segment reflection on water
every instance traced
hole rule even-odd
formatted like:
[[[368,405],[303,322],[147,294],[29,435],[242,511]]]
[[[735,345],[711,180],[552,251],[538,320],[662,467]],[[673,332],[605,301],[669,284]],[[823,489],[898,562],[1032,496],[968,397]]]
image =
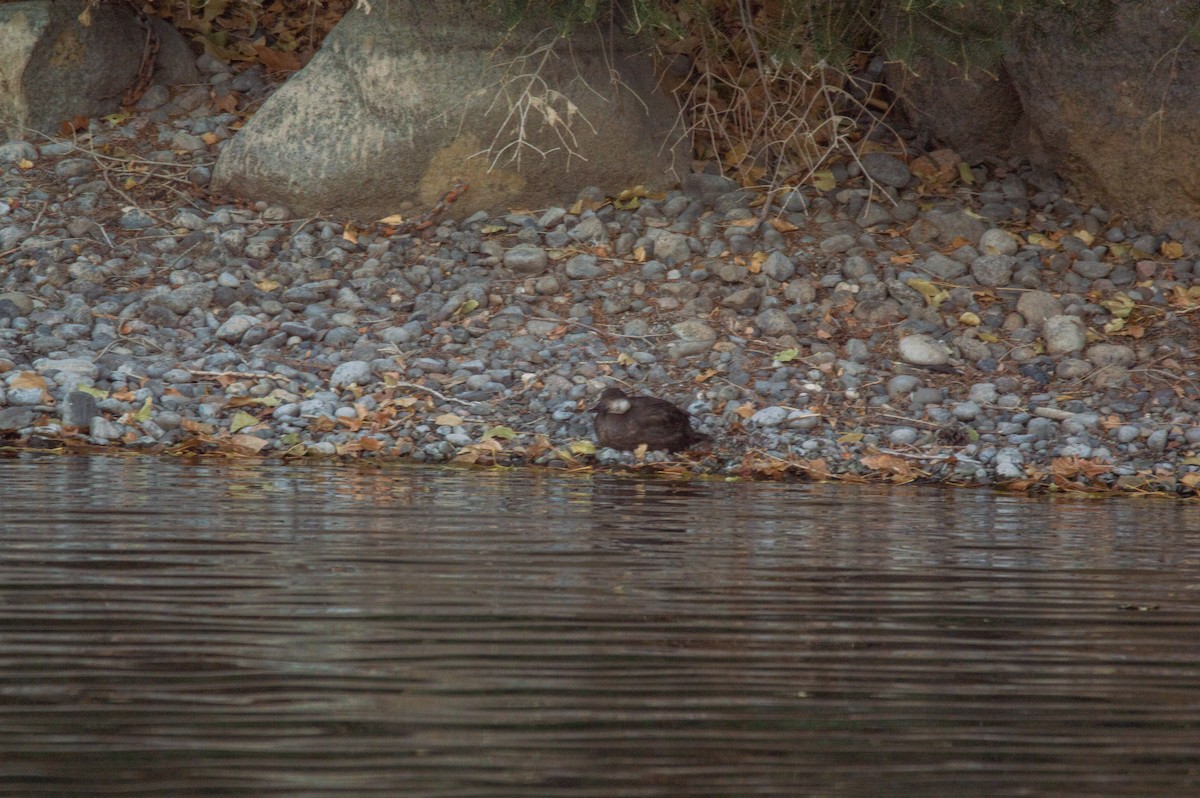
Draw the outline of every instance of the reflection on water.
[[[1158,501],[1055,502],[974,492],[567,477],[520,471],[187,465],[171,460],[105,458],[0,459],[0,779],[9,794],[680,796],[687,795],[1196,795],[1200,773],[1200,506]]]

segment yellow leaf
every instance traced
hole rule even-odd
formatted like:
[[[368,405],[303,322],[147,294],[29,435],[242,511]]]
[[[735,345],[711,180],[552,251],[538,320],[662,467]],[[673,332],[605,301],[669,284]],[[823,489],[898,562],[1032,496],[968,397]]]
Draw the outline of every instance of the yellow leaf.
[[[402,224],[406,221],[403,215],[398,213],[389,215],[377,221],[381,224],[388,225],[397,225]]]
[[[486,441],[491,438],[499,438],[511,440],[517,437],[517,433],[510,427],[506,426],[497,426],[486,429],[481,438]]]
[[[772,218],[770,221],[771,225],[779,232],[782,233],[793,232],[800,228],[796,225],[781,218]]]
[[[347,223],[344,228],[342,236],[343,239],[352,243],[357,243],[359,234],[357,230],[353,224]]]
[[[150,420],[152,415],[152,400],[150,396],[147,396],[141,408],[132,416],[133,420],[139,423],[142,423]]]
[[[633,251],[633,256],[637,263],[644,263],[647,257],[647,252],[645,246],[638,246]]]
[[[775,354],[773,358],[774,362],[785,363],[793,360],[800,354],[799,349],[793,347],[781,351]]]
[[[975,183],[974,176],[969,165],[964,161],[960,161],[958,167],[960,179],[966,184],[970,185]]]
[[[864,433],[853,432],[855,433],[844,433],[837,439],[839,443],[856,443],[861,442],[865,435]]]
[[[753,217],[740,219],[733,220],[729,225],[733,227],[752,227],[758,224],[758,220]]]
[[[1094,237],[1090,232],[1085,229],[1080,229],[1073,232],[1072,235],[1076,238],[1082,241],[1085,245],[1090,246],[1094,243]]]
[[[440,426],[449,426],[453,427],[460,426],[464,423],[463,419],[459,416],[453,413],[445,413],[435,418],[435,423]]]
[[[75,390],[86,393],[98,399],[103,399],[108,398],[109,392],[89,386],[80,385]]]
[[[832,191],[837,185],[836,179],[831,170],[820,170],[813,173],[812,178],[813,185],[820,191]]]
[[[626,366],[634,365],[637,361],[628,354],[624,352],[618,353],[617,361],[619,365]]]
[[[34,167],[34,163],[31,160],[22,158],[17,163],[18,168],[25,170],[31,169]]]
[[[1182,258],[1184,254],[1183,245],[1175,241],[1164,241],[1160,247],[1160,250],[1163,256],[1169,259],[1176,260]]]
[[[1039,233],[1031,233],[1028,237],[1028,242],[1044,249],[1058,249],[1060,245],[1058,241],[1054,240],[1043,234]]]
[[[279,288],[281,284],[274,280],[268,279],[264,279],[255,284],[259,289],[265,292],[273,291]]]
[[[921,293],[925,298],[928,304],[936,308],[949,297],[948,291],[939,288],[929,281],[919,278],[911,278],[906,281],[908,286]]]
[[[998,343],[1000,339],[996,334],[985,331],[980,331],[978,334],[979,339],[986,343]]]
[[[740,417],[744,419],[749,419],[754,415],[755,411],[753,404],[749,403],[745,403],[735,409],[735,413]]]
[[[1105,333],[1110,334],[1114,334],[1123,330],[1125,326],[1125,319],[1121,318],[1116,318],[1105,324],[1103,328]]]
[[[577,455],[590,454],[594,454],[596,450],[596,446],[593,442],[585,440],[579,440],[570,444],[568,448],[569,452]]]
[[[231,432],[236,433],[243,429],[256,425],[259,421],[256,417],[244,411],[237,411],[231,420],[230,427]]]
[[[479,301],[474,299],[468,299],[455,311],[455,315],[467,315],[479,307]]]
[[[978,327],[981,323],[980,317],[976,314],[967,310],[961,314],[958,321],[965,326]]]

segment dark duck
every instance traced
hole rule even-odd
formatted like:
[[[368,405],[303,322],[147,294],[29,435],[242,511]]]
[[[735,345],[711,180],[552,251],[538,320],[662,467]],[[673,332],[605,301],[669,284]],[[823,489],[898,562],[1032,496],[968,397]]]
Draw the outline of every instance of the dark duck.
[[[649,450],[667,450],[673,452],[688,449],[699,443],[709,440],[709,436],[691,428],[691,415],[669,402],[658,398],[643,396],[628,396],[618,388],[608,388],[602,392],[596,405],[590,411],[595,413],[594,428],[597,439],[603,446],[619,450],[632,450],[645,443]]]

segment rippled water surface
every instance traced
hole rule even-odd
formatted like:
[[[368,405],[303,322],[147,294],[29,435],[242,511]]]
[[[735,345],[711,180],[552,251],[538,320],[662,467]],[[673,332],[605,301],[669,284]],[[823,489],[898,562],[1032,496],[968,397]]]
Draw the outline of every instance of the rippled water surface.
[[[373,795],[416,796],[1085,795],[1194,796],[1200,794],[1200,506],[1153,500],[1066,502],[974,492],[567,477],[520,471],[197,465],[153,458],[0,458],[0,793],[26,795]]]

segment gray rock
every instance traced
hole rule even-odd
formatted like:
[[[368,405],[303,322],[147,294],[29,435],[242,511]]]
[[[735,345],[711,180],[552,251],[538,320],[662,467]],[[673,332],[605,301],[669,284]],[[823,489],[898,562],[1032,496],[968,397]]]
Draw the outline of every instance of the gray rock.
[[[718,336],[717,331],[702,320],[696,319],[690,319],[671,325],[672,332],[680,339],[687,342],[711,342],[716,340]]]
[[[944,280],[952,280],[964,274],[967,270],[966,265],[941,253],[934,253],[923,261],[923,266],[926,271],[935,277]]]
[[[36,371],[43,374],[56,371],[70,373],[95,379],[99,373],[99,369],[91,359],[82,357],[78,358],[63,358],[59,359],[47,358],[38,358],[33,364]]]
[[[836,234],[821,241],[819,247],[822,252],[833,254],[843,253],[849,250],[855,246],[857,242],[854,236],[847,234]]]
[[[518,274],[527,275],[536,275],[544,272],[548,264],[548,256],[545,250],[533,244],[517,244],[504,253],[502,261],[505,267]]]
[[[126,429],[124,425],[118,424],[108,420],[102,416],[97,415],[91,419],[89,430],[89,436],[94,442],[103,443],[120,439]]]
[[[1046,351],[1050,354],[1064,354],[1082,351],[1087,342],[1085,325],[1078,317],[1060,314],[1047,318],[1043,325],[1043,336],[1046,342]]]
[[[885,206],[879,202],[870,202],[859,212],[855,218],[856,223],[861,227],[865,229],[878,225],[891,223],[892,219],[891,214]]]
[[[997,452],[995,459],[997,476],[1002,479],[1016,479],[1026,475],[1023,467],[1024,456],[1019,449],[1012,447],[1005,447]]]
[[[971,265],[972,276],[983,286],[994,287],[1006,286],[1009,284],[1016,261],[1012,256],[996,254],[994,255],[983,255],[973,261]]]
[[[206,311],[211,305],[213,300],[214,292],[212,287],[203,283],[195,283],[182,286],[173,290],[163,298],[163,304],[175,313],[180,315],[184,315],[194,308]]]
[[[868,177],[875,181],[898,189],[906,187],[913,177],[905,163],[894,156],[884,153],[866,153],[861,159],[863,168]]]
[[[918,429],[908,426],[902,426],[892,429],[888,434],[888,439],[891,444],[895,446],[905,446],[914,444],[918,438]]]
[[[757,315],[756,322],[763,335],[776,337],[793,334],[797,332],[796,326],[786,312],[778,308],[768,308]]]
[[[723,176],[703,173],[686,174],[681,183],[681,190],[687,198],[710,204],[724,194],[735,191],[739,188],[738,184],[731,179]]]
[[[82,391],[73,391],[68,393],[61,409],[62,417],[62,422],[65,427],[84,428],[90,428],[92,419],[98,415],[98,411],[96,399],[93,395]]]
[[[592,216],[580,221],[575,227],[571,229],[569,235],[574,240],[587,245],[598,245],[608,243],[610,237],[603,221],[598,217]]]
[[[1029,325],[1039,325],[1052,316],[1062,315],[1064,311],[1063,303],[1052,294],[1044,291],[1029,291],[1021,293],[1017,303],[1017,310]]]
[[[252,328],[259,324],[259,320],[252,316],[244,314],[236,314],[228,319],[217,328],[215,334],[218,339],[231,343],[238,342]]]
[[[960,210],[945,213],[934,211],[927,212],[922,217],[929,221],[938,232],[939,237],[948,244],[958,239],[962,239],[972,245],[979,241],[987,228],[982,221]]]
[[[1113,365],[1118,365],[1128,367],[1136,364],[1136,355],[1133,349],[1129,346],[1118,344],[1097,343],[1087,349],[1085,357],[1091,364],[1101,367]]]
[[[681,263],[691,257],[691,252],[687,236],[671,232],[663,232],[654,240],[653,251],[653,257],[665,264],[671,266]]]
[[[778,282],[785,282],[791,279],[796,273],[796,267],[788,257],[779,251],[774,251],[769,254],[762,267],[762,273]]]
[[[13,406],[15,407],[0,408],[0,431],[11,432],[20,430],[31,426],[35,418],[35,412],[27,407],[23,406]]]
[[[949,362],[949,352],[946,346],[941,342],[928,335],[922,334],[915,334],[902,337],[898,344],[898,351],[902,360],[913,365],[930,366],[937,366],[944,365]]]
[[[1002,229],[992,228],[983,233],[979,242],[979,248],[986,255],[1004,255],[1011,256],[1016,254],[1019,246],[1018,241],[1013,235]]]
[[[522,106],[530,115],[497,125],[488,103],[461,102],[495,88],[497,60],[520,59],[521,45],[502,45],[486,30],[490,20],[475,14],[477,4],[391,0],[367,13],[365,6],[347,13],[325,39],[324,48],[284,85],[272,91],[245,126],[221,148],[213,173],[213,189],[223,196],[234,195],[288,205],[298,217],[335,212],[338,218],[381,219],[408,201],[429,208],[462,177],[472,187],[447,208],[447,215],[461,220],[479,211],[514,206],[541,208],[561,205],[582,186],[591,188],[588,199],[616,194],[640,183],[653,192],[678,182],[672,166],[688,160],[682,141],[665,140],[662,133],[674,123],[677,110],[665,94],[655,91],[656,80],[651,60],[599,54],[633,52],[636,46],[622,30],[577,26],[571,32],[572,51],[596,55],[576,58],[570,69],[538,71],[535,107]],[[531,42],[556,24],[552,11],[528,8],[505,30],[514,42]],[[373,41],[370,59],[345,59],[336,54],[356,51]],[[321,129],[323,140],[339,142],[338,153],[301,132]],[[401,91],[373,91],[372,86],[404,84]],[[397,120],[403,120],[404,132],[397,136]],[[411,79],[419,65],[420,79]]]
[[[155,220],[144,212],[138,209],[130,209],[123,214],[118,221],[120,228],[126,230],[141,230],[149,228],[155,225]]]
[[[981,407],[974,401],[968,401],[956,404],[952,409],[953,416],[960,421],[970,421],[975,419],[982,411]]]
[[[596,256],[588,254],[580,254],[571,258],[565,265],[565,275],[572,279],[593,279],[603,276],[605,272],[604,268],[598,265]]]
[[[788,419],[791,412],[788,408],[777,406],[768,406],[756,412],[750,419],[753,424],[762,427],[778,426]]]
[[[906,374],[893,376],[887,383],[887,392],[889,397],[894,401],[902,399],[909,395],[921,385],[921,380],[915,376]]]
[[[332,372],[329,382],[331,390],[337,390],[352,384],[364,386],[372,383],[372,372],[370,363],[359,360],[353,360],[341,364]]]
[[[18,312],[16,315],[26,316],[33,312],[34,306],[33,301],[30,297],[23,293],[14,291],[0,293],[0,301],[6,301],[11,302]]]
[[[0,163],[15,163],[22,160],[36,161],[39,157],[39,153],[33,144],[23,140],[15,139],[0,145]]]
[[[762,298],[762,294],[760,290],[756,288],[749,287],[735,291],[722,299],[720,304],[738,311],[745,310],[749,310],[757,308]]]
[[[1082,276],[1092,280],[1108,277],[1113,270],[1113,264],[1107,262],[1081,259],[1074,262],[1072,266],[1072,271]]]

